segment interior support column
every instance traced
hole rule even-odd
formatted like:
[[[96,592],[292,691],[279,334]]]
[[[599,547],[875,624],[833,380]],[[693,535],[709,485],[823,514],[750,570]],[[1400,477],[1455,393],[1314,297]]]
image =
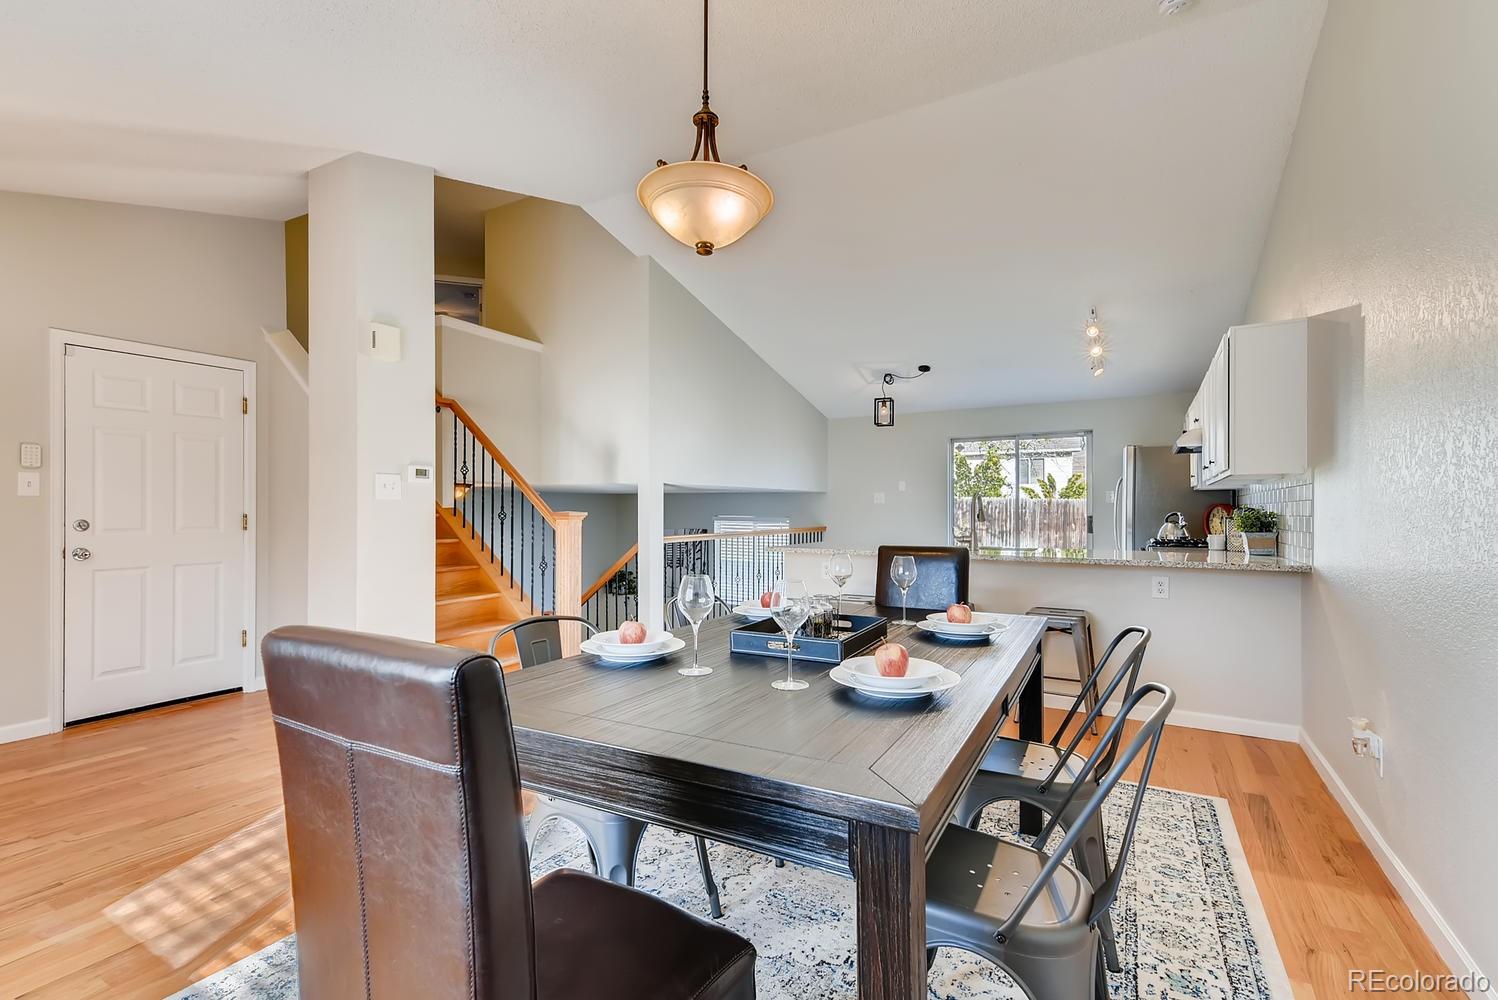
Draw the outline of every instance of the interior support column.
[[[434,634],[434,483],[408,481],[409,464],[432,465],[435,450],[434,395],[435,390],[433,220],[434,173],[431,168],[355,153],[309,173],[309,418],[308,621],[314,623],[432,641]],[[374,322],[400,328],[399,359],[381,360],[373,355],[371,327]],[[376,498],[376,476],[397,476],[398,498]]]

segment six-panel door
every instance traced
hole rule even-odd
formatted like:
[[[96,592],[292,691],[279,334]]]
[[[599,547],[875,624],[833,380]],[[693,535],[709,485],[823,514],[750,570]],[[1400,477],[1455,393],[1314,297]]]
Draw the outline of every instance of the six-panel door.
[[[243,374],[239,370],[70,346],[64,362],[65,428],[64,717],[69,722],[242,685],[245,547]]]

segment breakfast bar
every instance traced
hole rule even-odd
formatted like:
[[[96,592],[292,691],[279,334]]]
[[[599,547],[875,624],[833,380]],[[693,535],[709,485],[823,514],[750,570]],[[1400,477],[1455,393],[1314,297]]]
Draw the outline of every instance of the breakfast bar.
[[[1151,673],[1177,690],[1180,700],[1171,724],[1291,741],[1298,739],[1301,714],[1301,588],[1314,572],[1308,564],[1270,557],[1248,557],[1241,553],[1170,549],[1120,553],[1116,550],[1038,550],[971,557],[969,595],[979,610],[1020,611],[1040,605],[1083,609],[1090,615],[1096,636],[1111,636],[1130,624],[1149,626],[1156,635],[1151,647]],[[816,545],[783,547],[786,574],[828,594],[836,591],[824,568],[835,552],[851,554],[854,571],[843,592],[863,596],[875,588],[875,548]],[[1076,656],[1067,637],[1052,635],[1047,650],[1048,673],[1070,674]],[[1069,700],[1068,688],[1048,696],[1054,706]]]

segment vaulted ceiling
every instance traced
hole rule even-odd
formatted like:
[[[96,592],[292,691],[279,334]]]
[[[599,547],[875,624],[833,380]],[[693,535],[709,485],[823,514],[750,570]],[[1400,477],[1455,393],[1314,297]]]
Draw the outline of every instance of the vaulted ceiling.
[[[633,184],[656,159],[686,156],[699,86],[700,5],[691,0],[526,0],[522,2],[298,0],[155,0],[14,5],[0,34],[0,187],[282,219],[303,210],[305,171],[353,149],[423,163],[459,180],[581,204],[633,251],[651,254],[828,415],[864,414],[873,393],[858,369],[931,363],[934,374],[900,392],[902,410],[1145,393],[1193,384],[1222,329],[1239,318],[1272,206],[1324,5],[1323,0],[1203,0],[1180,15],[1161,17],[1155,0],[720,0],[713,6],[713,91],[724,159],[748,163],[776,189],[776,211],[742,242],[706,260],[664,238],[634,203]],[[1106,375],[1092,380],[1081,352],[1079,327],[1094,304],[1108,327],[1112,353]]]

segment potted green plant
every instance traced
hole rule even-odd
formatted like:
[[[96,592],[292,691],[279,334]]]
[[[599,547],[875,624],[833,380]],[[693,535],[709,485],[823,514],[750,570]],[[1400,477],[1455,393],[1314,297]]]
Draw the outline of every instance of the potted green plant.
[[[1243,538],[1244,550],[1248,555],[1258,555],[1273,556],[1277,554],[1277,541],[1278,515],[1274,512],[1254,507],[1240,507],[1233,513],[1234,525]]]

